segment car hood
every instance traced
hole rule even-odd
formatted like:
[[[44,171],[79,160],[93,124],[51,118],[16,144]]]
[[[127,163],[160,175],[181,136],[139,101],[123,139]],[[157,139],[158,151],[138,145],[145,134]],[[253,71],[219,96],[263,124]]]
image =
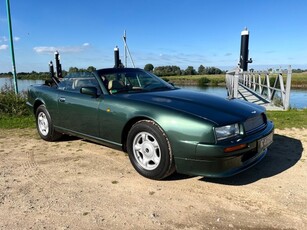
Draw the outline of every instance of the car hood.
[[[159,91],[142,93],[130,94],[126,94],[125,96],[132,100],[141,101],[148,103],[155,104],[160,106],[169,108],[196,116],[200,117],[203,119],[209,120],[217,125],[223,125],[235,123],[244,121],[251,117],[264,112],[266,110],[262,107],[242,100],[234,99],[229,100],[221,97],[199,92],[181,89],[174,89],[176,90]]]

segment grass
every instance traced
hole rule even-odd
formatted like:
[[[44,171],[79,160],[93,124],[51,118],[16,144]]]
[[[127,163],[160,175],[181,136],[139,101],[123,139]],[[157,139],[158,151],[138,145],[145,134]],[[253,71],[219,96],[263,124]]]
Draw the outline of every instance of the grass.
[[[303,72],[305,73],[293,73],[292,76],[292,80],[291,82],[292,86],[296,87],[307,88],[307,72]],[[286,77],[287,76],[284,76],[284,80]]]
[[[292,109],[288,111],[267,111],[268,118],[274,122],[275,126],[275,128],[279,129],[292,128],[307,128],[307,109],[302,110]]]
[[[27,95],[23,93],[16,95],[13,89],[9,85],[4,85],[0,90],[0,128],[8,129],[13,128],[26,128],[35,127],[35,120],[33,115],[27,107],[26,104],[27,99]]]
[[[27,128],[35,128],[35,119],[33,115],[31,116],[15,116],[1,115],[0,118],[0,129],[13,129],[18,128],[22,129]]]

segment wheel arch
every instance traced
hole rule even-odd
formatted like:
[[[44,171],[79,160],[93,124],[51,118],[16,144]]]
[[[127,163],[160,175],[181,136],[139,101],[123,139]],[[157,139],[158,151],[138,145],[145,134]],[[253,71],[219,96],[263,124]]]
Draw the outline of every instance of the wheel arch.
[[[124,152],[127,152],[127,140],[128,134],[133,125],[138,122],[142,120],[150,120],[155,122],[154,119],[144,116],[139,116],[131,119],[127,122],[123,129],[121,139],[122,144],[122,148]]]
[[[35,114],[37,110],[38,107],[45,104],[42,100],[39,99],[35,101],[33,108],[33,113]]]

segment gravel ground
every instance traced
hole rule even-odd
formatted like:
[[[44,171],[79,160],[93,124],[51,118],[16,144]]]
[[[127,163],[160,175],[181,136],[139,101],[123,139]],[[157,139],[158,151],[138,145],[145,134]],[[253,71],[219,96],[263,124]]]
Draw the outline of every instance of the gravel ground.
[[[256,166],[238,175],[224,179],[211,179],[200,177],[191,177],[177,174],[163,181],[155,181],[141,177],[132,167],[126,154],[97,144],[74,138],[67,138],[59,142],[46,142],[40,139],[34,129],[0,130],[0,229],[303,229],[307,229],[307,170],[306,165],[307,129],[275,130],[274,143],[269,149],[268,155]]]

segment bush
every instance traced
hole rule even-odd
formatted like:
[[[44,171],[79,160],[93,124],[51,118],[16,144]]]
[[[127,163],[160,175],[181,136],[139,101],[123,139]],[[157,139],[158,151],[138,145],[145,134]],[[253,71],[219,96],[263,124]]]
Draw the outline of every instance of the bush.
[[[27,98],[25,93],[21,93],[17,95],[15,93],[11,86],[5,85],[1,88],[0,93],[0,115],[19,116],[26,116],[30,115],[30,111],[28,109],[26,105]]]
[[[206,77],[201,77],[198,81],[198,85],[201,86],[205,86],[211,81]]]

